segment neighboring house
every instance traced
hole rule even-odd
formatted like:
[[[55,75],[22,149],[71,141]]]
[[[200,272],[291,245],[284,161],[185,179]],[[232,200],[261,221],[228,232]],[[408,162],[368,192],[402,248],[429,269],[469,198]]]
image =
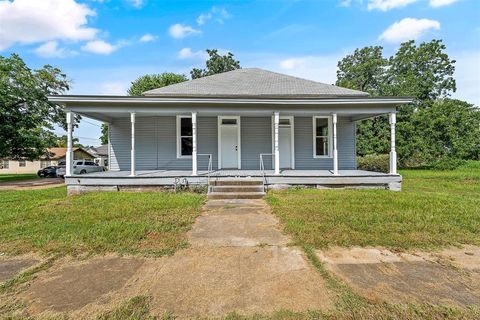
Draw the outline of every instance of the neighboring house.
[[[50,166],[57,166],[61,162],[66,162],[66,158],[67,148],[49,148],[46,155],[41,157],[37,160],[32,161],[24,160],[7,160],[9,159],[0,160],[0,174],[4,174],[37,173],[37,171],[43,168]],[[93,159],[93,155],[82,148],[73,148],[73,153],[74,159]]]
[[[135,185],[172,185],[180,180],[192,184],[202,184],[209,180],[236,177],[259,177],[267,186],[282,185],[309,185],[319,187],[353,186],[400,189],[401,177],[396,171],[395,130],[396,107],[411,102],[411,98],[393,97],[371,97],[366,93],[254,68],[236,70],[176,84],[145,92],[143,97],[120,96],[50,96],[50,101],[63,105],[67,112],[68,134],[71,135],[73,113],[109,123],[109,172],[72,176],[68,165],[66,183],[73,190],[88,186],[112,188]],[[390,115],[392,142],[390,168],[389,174],[357,170],[356,159],[356,121],[385,114]]]
[[[94,160],[96,164],[100,165],[98,166],[108,167],[108,145],[101,145],[101,146],[93,148],[95,156]]]

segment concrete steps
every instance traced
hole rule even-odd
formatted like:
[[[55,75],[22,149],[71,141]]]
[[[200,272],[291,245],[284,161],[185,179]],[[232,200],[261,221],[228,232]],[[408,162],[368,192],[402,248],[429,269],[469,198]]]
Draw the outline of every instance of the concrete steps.
[[[239,178],[235,179],[226,179],[210,181],[208,197],[210,199],[259,199],[265,196],[263,181],[261,180],[246,178]]]

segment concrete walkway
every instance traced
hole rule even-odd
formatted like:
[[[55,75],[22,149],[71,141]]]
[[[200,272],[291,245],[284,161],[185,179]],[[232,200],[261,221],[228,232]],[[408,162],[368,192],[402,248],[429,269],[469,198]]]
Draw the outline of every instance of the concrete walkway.
[[[158,258],[97,257],[83,261],[75,261],[71,258],[65,258],[33,282],[24,296],[30,314],[36,315],[40,314],[63,313],[73,318],[93,318],[103,311],[110,310],[124,301],[135,296],[144,295],[153,297],[150,306],[152,315],[172,314],[177,318],[208,317],[219,317],[235,311],[242,314],[268,313],[284,309],[295,311],[322,310],[333,308],[332,296],[327,290],[323,278],[306,259],[299,248],[288,246],[289,238],[282,233],[277,221],[264,200],[209,200],[187,236],[191,247],[177,252],[174,256]]]

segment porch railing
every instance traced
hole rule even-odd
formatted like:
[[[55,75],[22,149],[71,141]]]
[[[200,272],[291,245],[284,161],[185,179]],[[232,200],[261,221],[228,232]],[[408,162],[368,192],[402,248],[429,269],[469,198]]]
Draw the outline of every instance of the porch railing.
[[[273,164],[274,154],[270,153],[262,153],[259,155],[260,159],[260,170],[262,174],[263,188],[264,193],[266,190],[266,185],[267,183],[265,173],[264,156],[271,156],[272,162]]]
[[[197,158],[199,156],[206,156],[208,157],[208,161],[207,178],[207,184],[208,192],[210,192],[210,184],[211,172],[213,172],[213,168],[212,159],[213,158],[212,154],[197,154]]]

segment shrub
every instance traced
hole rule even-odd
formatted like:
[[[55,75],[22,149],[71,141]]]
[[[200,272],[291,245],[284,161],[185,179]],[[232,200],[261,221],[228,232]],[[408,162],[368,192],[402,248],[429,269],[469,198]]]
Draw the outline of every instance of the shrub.
[[[388,173],[389,171],[389,155],[387,154],[382,154],[378,155],[373,154],[369,155],[366,155],[362,157],[358,157],[357,160],[357,165],[358,169],[363,170]]]
[[[452,170],[456,169],[462,165],[467,161],[461,159],[457,159],[448,157],[445,157],[433,162],[432,163],[430,167],[435,170]]]

